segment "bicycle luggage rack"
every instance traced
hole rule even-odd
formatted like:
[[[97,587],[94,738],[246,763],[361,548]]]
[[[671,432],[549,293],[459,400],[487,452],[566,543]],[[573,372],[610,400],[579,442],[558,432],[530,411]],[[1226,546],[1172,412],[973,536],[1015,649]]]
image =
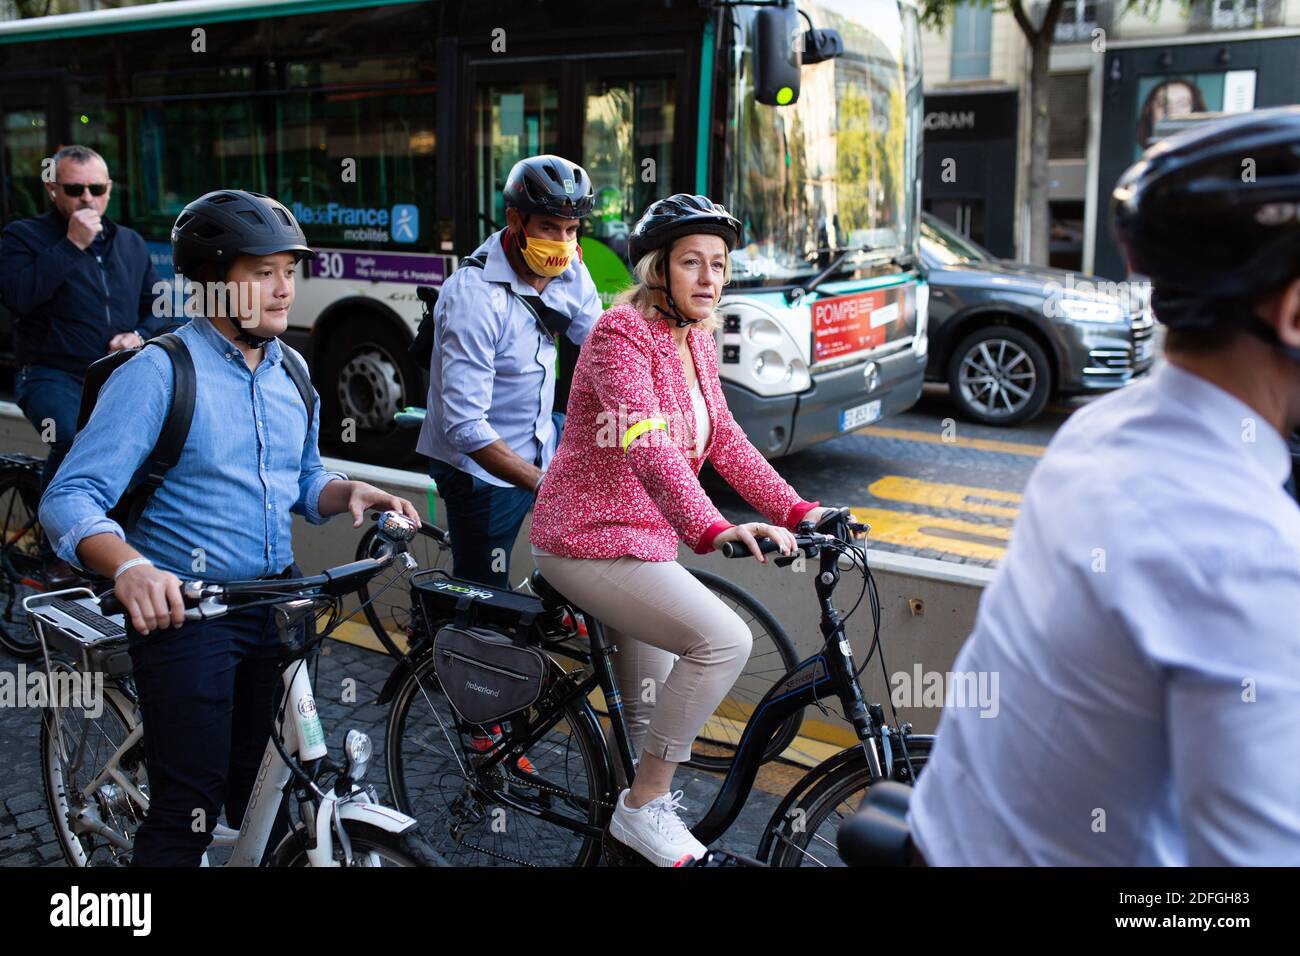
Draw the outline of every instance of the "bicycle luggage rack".
[[[69,630],[53,615],[49,613],[49,607],[57,600],[95,599],[95,595],[89,588],[80,587],[30,596],[22,601],[28,620],[44,648],[47,660],[50,652],[57,652],[72,658],[85,672],[103,672],[107,678],[123,678],[132,672],[123,615],[101,616],[119,629],[120,633],[104,635],[96,639],[87,639]]]

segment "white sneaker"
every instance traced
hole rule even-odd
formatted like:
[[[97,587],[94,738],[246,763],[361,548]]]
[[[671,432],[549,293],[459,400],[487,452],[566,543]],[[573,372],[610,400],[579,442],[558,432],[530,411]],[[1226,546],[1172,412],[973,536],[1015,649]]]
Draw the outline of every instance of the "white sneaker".
[[[676,812],[684,807],[680,801],[684,791],[679,790],[659,797],[636,810],[630,809],[625,802],[630,790],[622,790],[609,826],[611,836],[660,867],[672,867],[688,855],[700,859],[707,849],[694,838]]]

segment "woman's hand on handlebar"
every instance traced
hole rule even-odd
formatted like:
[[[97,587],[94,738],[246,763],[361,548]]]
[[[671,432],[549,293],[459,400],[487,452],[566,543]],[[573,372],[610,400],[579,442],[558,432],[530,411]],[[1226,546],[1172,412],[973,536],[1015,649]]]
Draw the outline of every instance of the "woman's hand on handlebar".
[[[719,533],[714,539],[714,550],[721,550],[722,546],[730,542],[736,542],[744,546],[761,563],[766,563],[766,559],[761,552],[757,538],[768,538],[778,545],[781,554],[786,555],[793,553],[797,546],[795,535],[786,529],[772,525],[756,522],[752,522],[731,527]]]
[[[149,634],[152,630],[179,627],[185,622],[185,607],[182,598],[179,579],[174,575],[150,565],[138,565],[123,572],[114,582],[114,594],[128,615],[135,630],[142,635]]]

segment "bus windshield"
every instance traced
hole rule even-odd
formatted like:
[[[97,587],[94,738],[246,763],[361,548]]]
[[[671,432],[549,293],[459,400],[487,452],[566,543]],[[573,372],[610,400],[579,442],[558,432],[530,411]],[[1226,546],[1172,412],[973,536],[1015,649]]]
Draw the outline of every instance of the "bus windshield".
[[[841,57],[802,68],[800,99],[786,108],[760,105],[753,96],[754,7],[735,7],[728,145],[725,164],[726,202],[744,223],[744,242],[733,257],[733,275],[738,284],[781,285],[802,279],[826,269],[843,250],[858,250],[845,257],[837,272],[849,271],[884,251],[893,255],[913,253],[917,227],[921,104],[919,38],[914,7],[894,0],[822,0],[800,4],[817,26],[837,29],[846,47]]]

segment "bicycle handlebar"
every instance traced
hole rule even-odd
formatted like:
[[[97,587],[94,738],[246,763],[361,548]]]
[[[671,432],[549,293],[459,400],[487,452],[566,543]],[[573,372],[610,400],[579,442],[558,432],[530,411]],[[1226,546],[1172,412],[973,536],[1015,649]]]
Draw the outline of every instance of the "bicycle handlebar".
[[[259,579],[221,583],[194,581],[182,581],[181,589],[186,621],[206,620],[224,615],[231,610],[231,599],[267,597],[281,597],[286,600],[304,597],[340,597],[356,590],[405,552],[405,545],[415,533],[415,524],[397,512],[388,511],[378,515],[379,537],[383,543],[382,553],[378,557],[359,560],[328,569],[315,575],[284,579],[280,578]],[[106,616],[127,613],[125,608],[112,590],[99,596],[99,612]]]

